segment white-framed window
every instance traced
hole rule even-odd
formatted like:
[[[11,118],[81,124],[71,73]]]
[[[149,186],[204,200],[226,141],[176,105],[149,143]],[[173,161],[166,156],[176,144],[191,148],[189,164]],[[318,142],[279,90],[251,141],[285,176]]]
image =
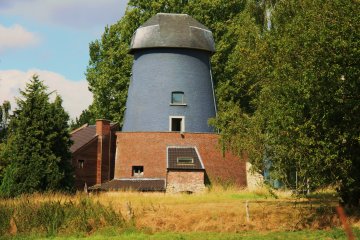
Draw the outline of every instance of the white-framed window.
[[[185,117],[183,116],[170,116],[169,119],[169,131],[176,132],[185,132]]]
[[[177,164],[184,165],[190,165],[194,164],[194,158],[190,157],[177,157]]]
[[[173,91],[171,94],[171,105],[186,105],[184,97],[184,92],[180,91]]]
[[[144,174],[144,167],[142,166],[132,166],[132,176],[137,177],[142,177]]]

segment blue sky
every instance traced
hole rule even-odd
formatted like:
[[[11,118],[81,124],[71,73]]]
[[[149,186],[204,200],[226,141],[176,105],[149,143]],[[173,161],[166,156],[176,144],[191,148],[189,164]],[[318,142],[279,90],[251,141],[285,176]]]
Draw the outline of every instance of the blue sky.
[[[113,24],[121,18],[125,11],[127,0],[21,0],[0,0],[0,104],[5,100],[10,100],[15,109],[14,97],[18,97],[18,88],[23,89],[26,83],[34,73],[38,74],[51,91],[56,90],[64,99],[64,107],[69,113],[72,118],[79,115],[91,102],[91,95],[88,91],[84,73],[85,73],[89,57],[88,46],[90,42],[100,38],[105,26]]]

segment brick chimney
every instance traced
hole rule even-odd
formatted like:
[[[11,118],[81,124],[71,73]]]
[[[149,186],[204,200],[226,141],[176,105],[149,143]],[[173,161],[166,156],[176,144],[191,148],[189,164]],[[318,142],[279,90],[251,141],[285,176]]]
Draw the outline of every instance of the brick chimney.
[[[96,176],[96,184],[100,184],[105,180],[109,180],[110,176],[108,176],[110,164],[110,121],[102,119],[98,119],[100,120],[96,120],[96,133],[98,137],[97,152]]]

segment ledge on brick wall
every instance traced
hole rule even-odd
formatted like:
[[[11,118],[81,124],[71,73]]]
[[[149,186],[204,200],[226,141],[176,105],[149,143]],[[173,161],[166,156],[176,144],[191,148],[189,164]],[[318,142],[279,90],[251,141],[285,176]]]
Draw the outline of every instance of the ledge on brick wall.
[[[96,185],[92,187],[89,188],[89,190],[98,191],[121,190],[126,190],[147,191],[165,191],[165,179],[114,179],[110,181],[100,185]]]

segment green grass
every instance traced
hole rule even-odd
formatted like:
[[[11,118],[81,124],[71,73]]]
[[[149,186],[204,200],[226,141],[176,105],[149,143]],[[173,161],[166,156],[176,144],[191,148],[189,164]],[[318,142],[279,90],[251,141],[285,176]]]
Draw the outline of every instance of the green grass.
[[[181,240],[203,239],[210,240],[235,240],[239,239],[250,240],[256,240],[260,239],[271,240],[286,239],[303,240],[319,240],[324,239],[328,240],[337,239],[347,239],[345,234],[341,229],[323,230],[315,230],[311,231],[309,230],[289,232],[266,232],[264,233],[252,231],[246,231],[238,233],[225,233],[203,232],[178,233],[170,232],[159,232],[154,234],[134,231],[119,232],[116,228],[108,228],[100,230],[89,236],[84,234],[71,235],[67,235],[48,238],[45,238],[39,235],[23,236],[20,235],[14,238],[2,238],[5,239],[55,239],[53,240],[62,239],[82,239],[99,240],[103,239],[116,240],[130,239],[137,240],[170,240],[168,239]],[[354,229],[354,233],[358,239],[360,236],[360,229]]]

